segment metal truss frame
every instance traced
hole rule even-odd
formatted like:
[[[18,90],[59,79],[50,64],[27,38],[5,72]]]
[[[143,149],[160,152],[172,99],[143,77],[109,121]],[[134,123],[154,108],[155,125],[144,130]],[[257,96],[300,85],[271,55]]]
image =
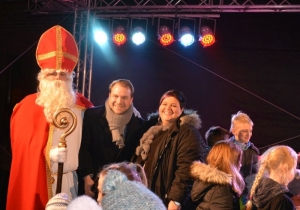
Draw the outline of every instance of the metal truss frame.
[[[91,92],[92,73],[93,51],[93,42],[89,33],[90,29],[96,18],[174,18],[218,18],[220,13],[249,12],[247,13],[272,12],[279,12],[283,13],[296,12],[300,12],[300,5],[299,0],[28,0],[28,7],[27,12],[33,15],[58,14],[74,14],[74,29],[73,34],[78,44],[79,52],[79,59],[76,71],[75,83],[77,90],[90,100]]]
[[[65,13],[72,13],[76,10],[87,10],[94,11],[103,14],[128,14],[132,13],[147,14],[151,13],[157,14],[165,12],[168,13],[180,14],[185,13],[205,13],[238,12],[300,12],[300,4],[298,0],[127,0],[125,3],[125,0],[28,0],[28,8],[27,12],[34,14]]]

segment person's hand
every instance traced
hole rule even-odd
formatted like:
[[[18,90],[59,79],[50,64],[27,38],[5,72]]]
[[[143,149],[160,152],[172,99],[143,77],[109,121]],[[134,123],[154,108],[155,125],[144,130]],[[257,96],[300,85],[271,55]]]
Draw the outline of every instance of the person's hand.
[[[50,152],[49,157],[50,155],[50,159],[52,162],[59,163],[64,163],[66,161],[67,157],[67,148],[62,148],[64,147],[60,148],[56,147],[50,150]]]
[[[94,185],[94,181],[93,180],[90,176],[91,175],[88,175],[84,177],[84,186],[85,194],[91,197],[94,197],[94,192],[91,191],[91,187]]]
[[[178,206],[174,203],[175,202],[171,200],[168,205],[168,210],[180,210],[181,209],[181,205]]]

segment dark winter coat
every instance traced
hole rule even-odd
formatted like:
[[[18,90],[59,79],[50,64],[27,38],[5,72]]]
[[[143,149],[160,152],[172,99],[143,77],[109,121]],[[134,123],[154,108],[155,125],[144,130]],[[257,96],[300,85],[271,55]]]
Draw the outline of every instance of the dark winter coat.
[[[251,141],[250,144],[249,149],[243,150],[242,162],[242,166],[240,170],[240,172],[244,179],[249,175],[257,173],[257,165],[259,152],[258,147],[257,149]],[[230,139],[230,141],[234,141],[235,139],[233,135]]]
[[[133,114],[129,122],[126,126],[125,131],[125,145],[123,148],[119,149],[117,145],[112,141],[112,136],[106,117],[106,113],[105,106],[100,106],[92,108],[86,110],[84,116],[83,123],[82,138],[81,145],[79,153],[79,170],[81,178],[79,181],[83,181],[82,178],[87,175],[92,174],[96,177],[100,170],[103,166],[115,162],[130,161],[135,152],[135,148],[138,146],[142,133],[143,119],[138,117]]]
[[[152,149],[150,144],[150,153],[154,152],[152,163],[150,167],[145,167],[147,177],[150,182],[148,187],[163,200],[166,206],[172,200],[181,203],[183,207],[190,196],[190,192],[192,185],[192,180],[189,173],[189,168],[193,161],[197,160],[204,161],[205,153],[205,144],[198,130],[200,128],[201,120],[195,111],[185,110],[184,115],[180,117],[174,125],[165,131],[160,130],[152,133],[152,129],[148,130],[144,135],[149,135],[152,141],[159,141],[157,149]],[[156,113],[151,115],[146,123],[148,128],[152,128],[158,123],[158,114]],[[141,160],[140,155],[138,160]]]
[[[198,162],[194,162],[191,168],[191,172],[192,176],[196,179],[194,183],[192,188],[191,195],[192,201],[198,204],[197,210],[239,210],[239,199],[236,193],[232,189],[231,185],[232,181],[232,176],[210,166],[203,163]]]
[[[256,189],[252,199],[253,207],[252,205],[252,210],[294,210],[296,209],[291,199],[289,198],[293,196],[286,187],[269,178],[265,177],[263,177],[260,181]]]

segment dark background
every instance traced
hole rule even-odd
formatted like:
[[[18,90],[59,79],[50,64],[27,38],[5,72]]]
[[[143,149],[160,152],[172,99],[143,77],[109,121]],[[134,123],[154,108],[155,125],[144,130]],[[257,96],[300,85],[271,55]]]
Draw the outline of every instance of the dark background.
[[[217,124],[229,130],[231,115],[241,110],[247,113],[254,122],[254,131],[251,141],[263,152],[272,144],[284,144],[292,147],[299,153],[300,127],[300,96],[299,92],[300,70],[300,13],[221,13],[217,20],[216,35],[217,42],[211,47],[203,48],[198,42],[186,48],[176,42],[167,47],[160,46],[156,36],[157,22],[149,23],[147,40],[142,46],[134,46],[130,40],[124,45],[117,47],[111,41],[105,50],[94,44],[94,57],[91,100],[95,105],[103,104],[108,95],[108,87],[112,80],[123,78],[130,79],[135,87],[134,105],[141,113],[145,119],[149,113],[157,111],[159,98],[166,91],[172,89],[182,90],[187,99],[187,108],[197,110],[203,122],[203,126],[200,131],[203,136],[209,127]],[[0,167],[1,171],[0,184],[0,209],[5,209],[6,192],[11,156],[9,133],[9,120],[13,106],[27,95],[36,91],[37,84],[36,75],[40,71],[35,59],[36,43],[43,32],[54,25],[60,24],[72,33],[73,27],[73,15],[58,15],[32,16],[23,11],[27,8],[27,1],[12,1],[10,2],[0,2],[0,70],[0,125]]]

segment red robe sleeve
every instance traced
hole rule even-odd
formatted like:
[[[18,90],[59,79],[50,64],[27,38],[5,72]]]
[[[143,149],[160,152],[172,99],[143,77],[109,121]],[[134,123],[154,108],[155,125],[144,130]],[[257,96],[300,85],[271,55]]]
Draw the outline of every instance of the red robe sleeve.
[[[42,107],[38,106],[35,102],[37,96],[35,93],[24,98],[20,103],[16,105],[11,116],[10,129],[12,155],[12,159],[7,198],[6,210],[44,210],[47,203],[50,198],[48,198],[47,175],[46,169],[47,165],[44,152],[47,144],[49,132],[49,123],[46,121]],[[93,107],[92,103],[85,98],[81,94],[77,93],[77,98],[76,105],[86,108]]]
[[[11,137],[12,159],[9,184],[7,198],[7,210],[23,210],[36,209],[34,210],[44,209],[48,200],[48,196],[46,174],[46,165],[44,153],[44,149],[46,145],[49,131],[49,126],[45,119],[42,107],[35,104],[36,94],[33,94],[26,97],[18,104],[14,108],[11,118],[10,131]]]
[[[79,93],[77,93],[77,96],[76,105],[87,108],[93,107],[93,104],[81,94]]]

